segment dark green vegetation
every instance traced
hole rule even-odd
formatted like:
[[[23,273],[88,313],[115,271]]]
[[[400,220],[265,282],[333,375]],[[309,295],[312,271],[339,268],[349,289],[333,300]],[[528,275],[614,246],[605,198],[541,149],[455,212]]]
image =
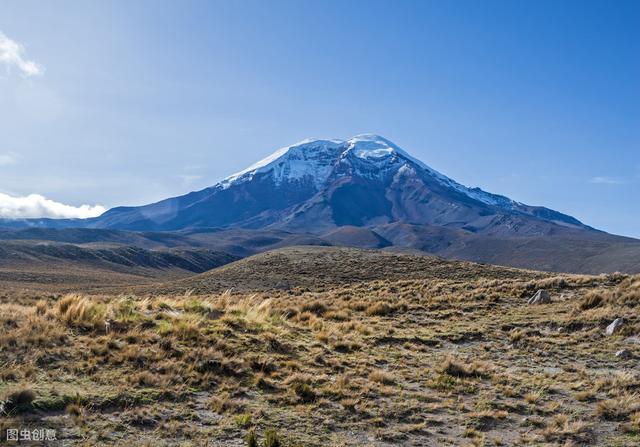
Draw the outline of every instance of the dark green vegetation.
[[[640,439],[640,374],[638,370],[640,322],[640,276],[611,275],[593,276],[557,275],[374,251],[292,248],[250,258],[177,283],[173,292],[168,284],[122,289],[116,293],[89,293],[77,285],[75,294],[6,292],[0,299],[0,399],[5,403],[0,430],[13,426],[55,427],[66,445],[381,446],[409,445],[532,446],[549,445],[636,446]],[[526,305],[527,299],[542,287],[551,293],[551,304]],[[605,335],[605,327],[618,316],[626,322],[612,335]],[[217,291],[217,285],[235,287],[231,292]],[[615,352],[626,349],[626,356],[616,357]]]

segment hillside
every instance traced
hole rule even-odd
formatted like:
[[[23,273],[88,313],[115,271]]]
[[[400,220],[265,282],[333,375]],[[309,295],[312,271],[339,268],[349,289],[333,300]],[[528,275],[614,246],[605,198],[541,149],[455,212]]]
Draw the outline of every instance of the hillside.
[[[203,286],[213,278],[234,286],[235,292],[200,295],[155,293],[102,295],[16,294],[6,290],[0,298],[0,344],[2,352],[0,394],[3,427],[52,428],[65,445],[242,446],[260,445],[374,447],[411,446],[636,446],[640,432],[640,404],[637,398],[640,321],[637,310],[640,299],[640,277],[553,275],[410,255],[340,248],[296,247],[253,256],[194,278]],[[548,291],[550,303],[526,304],[538,288]],[[624,321],[610,336],[605,330],[617,316]],[[292,282],[289,290],[281,290],[282,277]],[[260,287],[263,292],[241,292]]]
[[[133,246],[105,245],[88,247],[65,243],[36,241],[0,241],[0,283],[5,287],[18,288],[52,289],[99,288],[130,285],[181,277],[206,271],[237,259],[235,256],[222,252],[205,249],[171,249],[149,250]]]
[[[480,235],[463,230],[421,225],[395,224],[377,226],[372,229],[396,247],[416,249],[448,258],[459,259],[513,267],[547,271],[592,274],[620,272],[629,273],[640,273],[640,241],[635,239],[615,236],[600,232],[591,232],[587,234],[574,230],[565,230],[540,237],[513,237],[501,234]]]
[[[166,284],[151,287],[154,293],[181,294],[187,292],[195,294],[221,293],[228,289],[245,292],[277,289],[282,290],[326,290],[333,287],[376,280],[383,278],[390,281],[419,279],[426,280],[444,279],[461,281],[484,279],[501,279],[521,276],[523,272],[518,270],[444,259],[415,253],[403,253],[340,247],[323,247],[305,246],[303,247],[290,247],[262,253],[237,261],[201,274]],[[531,278],[540,278],[547,275],[540,272],[529,272]]]

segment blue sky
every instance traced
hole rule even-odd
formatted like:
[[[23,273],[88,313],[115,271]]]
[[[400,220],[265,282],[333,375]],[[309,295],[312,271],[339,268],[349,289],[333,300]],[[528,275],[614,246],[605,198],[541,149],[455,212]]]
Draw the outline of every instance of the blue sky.
[[[575,216],[588,224],[617,234],[640,236],[640,1],[575,1],[269,1],[135,1],[52,2],[0,0],[0,203],[13,200],[13,212],[50,212],[50,204],[26,196],[36,193],[61,204],[114,206],[143,204],[205,187],[282,147],[308,137],[345,138],[364,132],[380,133],[434,168],[466,185],[475,186],[533,205],[543,205]],[[69,210],[54,207],[63,216]]]

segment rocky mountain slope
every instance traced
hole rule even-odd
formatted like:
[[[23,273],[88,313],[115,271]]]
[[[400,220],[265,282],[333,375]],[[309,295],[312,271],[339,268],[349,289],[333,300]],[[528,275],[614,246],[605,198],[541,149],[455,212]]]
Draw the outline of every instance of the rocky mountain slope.
[[[573,217],[544,207],[522,204],[506,197],[467,187],[429,167],[383,137],[366,134],[343,140],[307,140],[281,149],[254,165],[206,189],[144,206],[113,208],[97,218],[81,220],[58,220],[0,221],[0,227],[29,227],[37,233],[38,228],[64,228],[85,227],[84,234],[74,229],[70,237],[116,240],[123,235],[122,230],[141,232],[141,236],[126,236],[135,246],[194,246],[218,249],[241,256],[289,245],[335,245],[368,248],[398,248],[419,250],[448,257],[520,267],[580,273],[623,272],[640,272],[640,241],[608,234],[589,227]]]
[[[209,188],[142,207],[123,207],[113,208],[97,218],[79,221],[39,222],[42,226],[70,225],[94,228],[124,229],[141,231],[158,230],[174,230],[202,227],[276,228],[315,233],[327,231],[344,225],[367,226],[398,222],[443,226],[493,234],[544,235],[562,228],[590,229],[575,218],[543,207],[530,206],[475,188],[468,188],[430,168],[388,140],[376,135],[360,135],[348,140],[308,140],[281,149],[265,159]]]

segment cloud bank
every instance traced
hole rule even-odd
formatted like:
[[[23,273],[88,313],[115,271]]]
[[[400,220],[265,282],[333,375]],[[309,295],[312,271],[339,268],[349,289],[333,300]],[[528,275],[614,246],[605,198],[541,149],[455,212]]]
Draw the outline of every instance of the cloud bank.
[[[0,154],[0,167],[2,166],[6,166],[11,165],[16,163],[17,159],[17,155],[11,152],[8,153]]]
[[[44,67],[37,63],[31,60],[27,60],[24,55],[25,49],[23,45],[9,38],[0,30],[0,63],[5,65],[9,71],[14,68],[20,71],[25,76],[36,76],[44,74]]]
[[[24,197],[15,197],[0,193],[0,218],[9,218],[13,219],[22,218],[86,218],[98,216],[106,211],[106,208],[99,205],[94,206],[86,205],[82,205],[77,207],[56,202],[34,193]]]

